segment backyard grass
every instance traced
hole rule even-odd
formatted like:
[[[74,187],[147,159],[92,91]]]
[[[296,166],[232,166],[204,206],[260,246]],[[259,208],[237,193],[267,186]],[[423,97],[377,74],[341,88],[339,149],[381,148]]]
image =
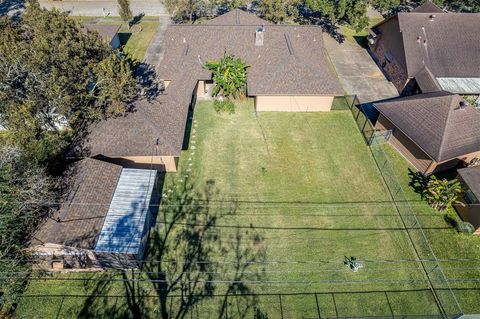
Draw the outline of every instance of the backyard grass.
[[[216,114],[210,101],[197,103],[189,129],[188,147],[181,156],[178,173],[166,174],[156,228],[150,236],[148,252],[142,273],[112,274],[57,275],[45,281],[31,280],[17,312],[17,317],[31,318],[64,317],[118,317],[159,316],[164,310],[173,316],[201,318],[253,318],[253,313],[259,311],[271,318],[297,318],[421,315],[438,315],[439,311],[398,213],[393,204],[376,163],[357,128],[350,111],[334,111],[327,113],[255,113],[251,99],[237,103],[235,115]],[[466,251],[473,258],[480,258],[478,240],[460,235],[448,228],[441,215],[424,205],[413,208],[431,229],[427,234],[438,257],[444,259],[462,257]],[[455,282],[460,302],[467,312],[479,312],[478,291],[463,289],[479,287],[469,283]],[[385,149],[410,199],[419,201],[419,195],[408,188],[408,164],[385,144]],[[354,273],[344,263],[344,256],[356,256],[365,266]],[[449,277],[479,277],[478,271],[447,269]],[[61,281],[65,276],[75,276],[83,280]],[[67,298],[47,297],[69,293]],[[457,268],[446,262],[441,265],[448,268]],[[151,281],[121,281],[132,278]],[[448,295],[445,289],[438,294]],[[170,285],[162,283],[166,277]]]
[[[159,24],[158,17],[143,17],[138,24],[142,27],[140,32],[131,32],[125,22],[116,17],[72,17],[83,23],[104,24],[116,24],[121,25],[119,32],[120,41],[123,47],[123,51],[131,55],[136,60],[142,61],[145,55],[147,49],[152,39]]]
[[[369,25],[365,28],[362,30],[358,32],[347,24],[343,24],[340,28],[342,33],[347,41],[354,43],[359,43],[362,45],[366,45],[366,37],[368,34],[368,29],[383,20],[382,18],[369,18]]]

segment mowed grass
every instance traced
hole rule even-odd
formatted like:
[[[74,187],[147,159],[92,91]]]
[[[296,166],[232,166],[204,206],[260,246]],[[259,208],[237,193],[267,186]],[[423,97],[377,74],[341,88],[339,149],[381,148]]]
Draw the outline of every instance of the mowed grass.
[[[152,17],[143,17],[138,25],[141,27],[141,31],[137,32],[133,32],[129,30],[127,24],[117,17],[72,17],[83,23],[104,24],[116,24],[121,26],[119,33],[120,41],[123,47],[123,51],[129,54],[133,58],[139,61],[142,61],[150,43],[159,25],[158,18]]]
[[[279,294],[286,294],[281,297],[283,314],[287,317],[318,317],[315,297],[320,299],[319,306],[326,316],[335,316],[335,305],[339,316],[391,315],[391,311],[419,315],[434,314],[438,312],[416,262],[390,263],[385,260],[414,260],[415,255],[396,211],[391,203],[375,163],[356,126],[349,111],[338,111],[327,113],[255,113],[252,101],[237,102],[236,114],[228,115],[215,113],[210,102],[199,102],[195,108],[188,150],[181,157],[178,174],[168,174],[164,189],[164,213],[160,215],[159,224],[177,225],[178,229],[172,228],[168,236],[176,239],[175,231],[184,232],[189,223],[176,219],[179,211],[171,208],[181,202],[196,203],[190,213],[215,215],[215,225],[209,229],[215,234],[214,252],[207,257],[210,262],[233,262],[232,266],[223,264],[215,282],[236,280],[238,266],[250,261],[240,280],[247,282],[248,293],[261,295],[255,306],[274,318],[280,317]],[[365,270],[354,273],[343,264],[344,256],[354,256],[364,261]],[[184,192],[186,180],[203,206],[191,198],[186,198],[177,194]],[[216,294],[226,294],[228,285],[216,283]],[[390,291],[394,304],[389,307],[384,291]],[[417,292],[397,292],[419,288]],[[337,292],[334,302],[329,292]],[[216,309],[213,301],[208,309]],[[409,293],[416,295],[411,298],[405,298]],[[362,292],[377,291],[370,295]],[[176,257],[185,260],[181,254]]]
[[[156,227],[150,235],[149,247],[142,273],[58,275],[44,281],[32,280],[27,287],[26,296],[20,304],[16,316],[27,318],[73,317],[118,318],[158,316],[165,310],[172,316],[202,318],[252,318],[256,310],[272,318],[298,318],[420,315],[436,315],[439,310],[430,291],[397,211],[391,202],[378,168],[349,111],[336,111],[328,113],[255,113],[251,100],[238,103],[235,115],[216,114],[210,102],[197,102],[189,132],[189,143],[180,160],[178,173],[167,174],[162,191],[162,201]],[[414,207],[423,224],[432,229],[426,231],[439,258],[460,258],[465,250],[469,256],[478,256],[478,241],[460,235],[448,228],[441,215],[422,204]],[[386,145],[386,150],[410,200],[420,204],[419,195],[408,188],[408,163]],[[455,282],[456,293],[463,307],[470,312],[478,312],[477,291],[464,289],[475,285]],[[356,256],[365,267],[354,273],[344,263],[344,256]],[[445,269],[449,277],[479,277],[477,272],[470,270]],[[71,276],[96,280],[63,281],[59,278]],[[461,267],[445,262],[442,266],[449,268]],[[165,277],[169,282],[168,287],[161,284]],[[71,295],[65,298],[48,295]],[[124,279],[142,279],[134,282]]]

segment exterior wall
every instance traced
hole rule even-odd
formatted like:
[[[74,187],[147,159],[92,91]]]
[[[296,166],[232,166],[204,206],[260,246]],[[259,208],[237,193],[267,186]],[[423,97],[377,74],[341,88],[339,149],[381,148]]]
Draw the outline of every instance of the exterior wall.
[[[164,85],[165,89],[168,87],[171,82],[170,80],[164,80],[163,83],[164,81]]]
[[[64,271],[68,270],[72,271],[91,270],[99,270],[103,268],[98,261],[96,255],[90,250],[82,249],[56,244],[47,243],[28,248],[35,260],[33,267],[35,269],[39,269],[53,271]]]
[[[478,205],[478,198],[477,200],[476,205],[468,205],[462,197],[460,197],[459,200],[462,204],[455,204],[454,206],[456,210],[464,222],[465,221],[471,223],[475,228],[474,235],[480,235],[480,205]],[[458,174],[457,179],[465,186],[464,180]]]
[[[161,172],[176,172],[177,169],[178,157],[170,156],[132,156],[128,157],[100,157],[96,159],[102,160],[116,164],[120,165],[126,168],[151,169],[151,168]]]
[[[370,48],[372,53],[397,89],[401,93],[408,81],[408,75],[406,69],[406,63],[402,35],[399,28],[398,17],[393,17],[375,28],[379,33],[374,44],[370,44]],[[393,57],[392,61],[390,62],[385,58],[387,51],[391,53]]]
[[[201,80],[202,81],[198,81],[196,89],[196,94],[197,98],[205,98],[206,94],[205,86],[205,81]]]
[[[320,111],[327,112],[331,110],[333,100],[334,96],[255,96],[255,105],[256,111],[261,112],[275,111],[282,112],[315,112]]]
[[[452,168],[456,166],[462,162],[467,163],[468,163],[475,158],[480,158],[480,151],[470,153],[456,158],[436,163],[430,167],[428,173],[433,173],[438,172]]]
[[[121,44],[120,41],[118,33],[113,37],[113,38],[110,43],[110,46],[114,49],[115,49],[119,48]]]
[[[392,135],[389,141],[417,170],[426,173],[431,165],[434,161],[412,141],[404,134],[399,130],[386,118],[381,114],[380,115],[375,126],[376,129],[383,130],[393,130]]]

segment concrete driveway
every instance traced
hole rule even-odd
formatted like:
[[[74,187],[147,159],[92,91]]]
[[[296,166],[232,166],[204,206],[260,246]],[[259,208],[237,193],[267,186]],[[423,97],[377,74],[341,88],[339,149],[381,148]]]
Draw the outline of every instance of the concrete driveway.
[[[367,51],[359,45],[351,43],[347,41],[341,44],[336,41],[328,34],[324,34],[324,40],[327,51],[339,78],[340,82],[347,94],[357,95],[359,100],[362,104],[394,97],[398,96],[398,92],[392,83],[386,79],[384,75]]]
[[[63,1],[41,0],[39,1],[41,6],[48,9],[57,8],[63,11],[70,11],[72,16],[103,16],[105,11],[105,15],[114,16],[119,16],[118,5],[118,1],[106,0],[97,1],[87,0],[69,0]],[[130,7],[134,15],[145,13],[146,16],[168,16],[167,12],[160,0],[130,0]]]

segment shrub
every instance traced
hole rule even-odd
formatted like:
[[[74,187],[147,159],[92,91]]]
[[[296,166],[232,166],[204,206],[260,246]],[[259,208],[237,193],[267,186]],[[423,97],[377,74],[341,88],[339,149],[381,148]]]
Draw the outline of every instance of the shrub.
[[[458,217],[456,213],[450,210],[446,212],[444,216],[444,220],[452,227],[456,228],[458,226],[459,222]]]
[[[470,235],[473,234],[473,233],[475,230],[474,226],[470,223],[468,222],[459,222],[456,228],[458,232]]]
[[[423,198],[426,199],[430,206],[440,211],[444,211],[454,203],[457,202],[458,195],[462,192],[461,184],[455,179],[451,180],[443,179],[439,179],[433,175],[429,177],[429,178],[425,188],[422,191]]]
[[[233,102],[227,99],[223,100],[216,99],[214,102],[214,108],[217,113],[224,112],[230,114],[234,114],[235,112],[235,106]]]

